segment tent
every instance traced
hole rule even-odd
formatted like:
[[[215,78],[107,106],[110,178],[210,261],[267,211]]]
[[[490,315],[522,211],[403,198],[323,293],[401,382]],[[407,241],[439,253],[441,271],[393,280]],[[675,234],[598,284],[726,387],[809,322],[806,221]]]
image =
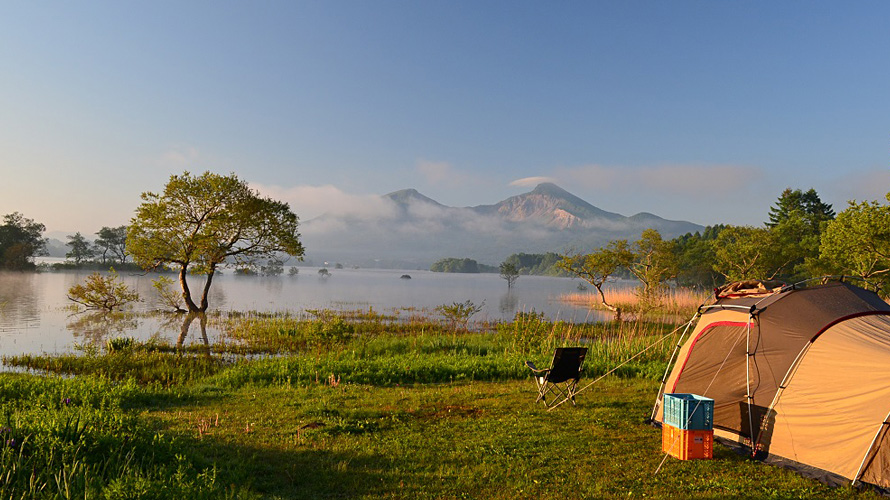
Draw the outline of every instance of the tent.
[[[890,306],[874,292],[840,281],[785,286],[775,283],[754,281],[732,284],[717,291],[715,303],[701,307],[679,343],[662,382],[651,419],[661,424],[663,393],[693,393],[714,399],[714,430],[716,439],[744,448],[768,462],[788,466],[830,484],[866,483],[888,489],[890,482]]]

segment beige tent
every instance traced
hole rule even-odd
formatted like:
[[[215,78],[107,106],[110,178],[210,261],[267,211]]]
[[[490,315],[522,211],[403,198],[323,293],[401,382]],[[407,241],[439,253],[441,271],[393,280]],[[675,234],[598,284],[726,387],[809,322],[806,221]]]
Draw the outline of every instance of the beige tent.
[[[788,466],[829,483],[862,482],[890,489],[890,306],[875,293],[840,281],[815,285],[778,286],[774,283],[749,282],[725,287],[718,292],[715,303],[700,308],[698,320],[685,342],[679,343],[675,361],[665,377],[653,413],[653,421],[662,422],[662,393],[694,393],[714,399],[714,436],[741,445],[768,461]]]

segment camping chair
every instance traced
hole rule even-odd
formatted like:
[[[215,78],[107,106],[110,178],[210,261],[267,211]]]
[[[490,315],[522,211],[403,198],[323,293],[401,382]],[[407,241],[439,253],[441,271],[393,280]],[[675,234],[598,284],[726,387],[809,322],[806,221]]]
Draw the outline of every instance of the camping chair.
[[[538,391],[538,396],[535,402],[543,401],[547,407],[555,406],[569,399],[574,406],[577,386],[581,376],[582,367],[588,349],[584,347],[564,347],[555,349],[551,367],[547,369],[539,369],[530,361],[526,361],[526,365],[530,368],[533,373]],[[546,398],[548,394],[553,394],[556,398],[548,403]]]

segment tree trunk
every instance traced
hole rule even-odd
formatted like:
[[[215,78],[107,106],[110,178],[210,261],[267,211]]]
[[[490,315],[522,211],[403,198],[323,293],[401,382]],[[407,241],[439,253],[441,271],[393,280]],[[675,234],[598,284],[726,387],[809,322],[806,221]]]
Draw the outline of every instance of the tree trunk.
[[[620,308],[612,305],[607,302],[601,285],[593,284],[599,293],[601,297],[601,301],[602,305],[611,311],[616,312],[616,318],[619,322],[621,319],[621,313]]]
[[[213,278],[215,271],[215,265],[211,264],[210,269],[207,275],[202,294],[200,312],[206,312],[209,302],[209,290],[212,283]]]
[[[187,266],[183,265],[181,268],[179,275],[179,279],[182,290],[183,299],[188,308],[189,312],[199,312],[201,311],[198,307],[193,301],[187,280]]]

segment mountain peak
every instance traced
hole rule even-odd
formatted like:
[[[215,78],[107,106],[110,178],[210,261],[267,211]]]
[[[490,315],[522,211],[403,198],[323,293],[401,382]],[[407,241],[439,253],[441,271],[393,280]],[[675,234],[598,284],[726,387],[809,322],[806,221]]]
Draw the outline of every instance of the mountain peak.
[[[537,185],[529,194],[540,194],[553,196],[560,197],[564,197],[567,195],[572,196],[570,193],[557,185],[549,182],[545,182]]]
[[[383,197],[402,205],[408,204],[414,202],[421,202],[441,206],[441,204],[434,200],[422,194],[415,189],[411,188],[393,192],[386,195]]]

